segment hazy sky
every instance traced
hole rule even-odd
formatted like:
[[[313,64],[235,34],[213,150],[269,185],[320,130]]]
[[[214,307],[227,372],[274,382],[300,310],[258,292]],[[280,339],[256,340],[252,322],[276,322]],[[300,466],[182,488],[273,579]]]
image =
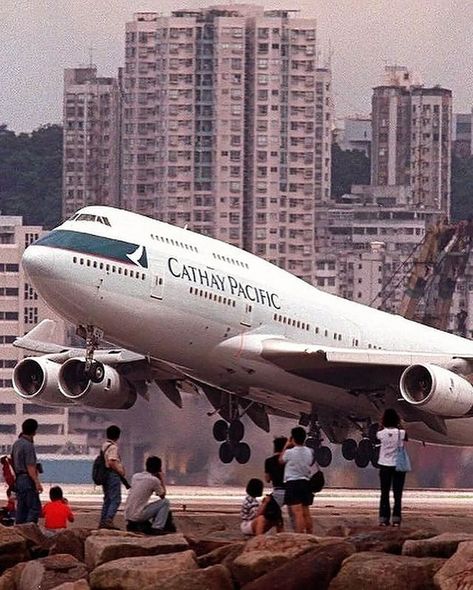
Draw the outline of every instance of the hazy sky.
[[[315,0],[285,1],[267,0],[259,3],[268,8],[300,8],[302,16],[315,16],[318,20],[319,47],[328,54],[329,42],[331,48],[336,114],[340,116],[356,112],[369,114],[371,88],[379,83],[385,63],[406,65],[421,73],[426,85],[440,84],[454,91],[454,111],[461,112],[469,111],[473,103],[473,0]],[[159,11],[164,14],[175,8],[192,8],[212,4],[196,0],[161,0],[0,0],[0,120],[16,131],[29,131],[42,124],[61,121],[63,68],[81,65],[89,61],[89,46],[94,47],[93,59],[102,75],[116,75],[117,67],[123,63],[124,45],[124,24],[135,12],[144,10]]]

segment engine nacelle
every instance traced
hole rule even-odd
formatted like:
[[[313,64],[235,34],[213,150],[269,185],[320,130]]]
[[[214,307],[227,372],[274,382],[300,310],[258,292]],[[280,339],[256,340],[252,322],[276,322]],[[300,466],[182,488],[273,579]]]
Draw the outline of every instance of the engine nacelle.
[[[447,369],[432,364],[418,364],[408,367],[403,373],[400,380],[400,390],[403,398],[410,404],[433,414],[445,416],[458,417],[469,414],[473,408],[473,385],[463,377]]]
[[[128,381],[124,378],[112,367],[108,365],[104,365],[105,372],[103,380],[99,383],[93,383],[85,374],[85,361],[81,359],[70,359],[60,367],[58,380],[60,389],[65,398],[89,407],[109,409],[127,409],[133,406],[137,397],[136,391]]]
[[[12,378],[14,391],[21,397],[30,401],[35,401],[48,405],[62,406],[73,404],[73,400],[64,397],[61,392],[58,385],[58,379],[60,368],[59,364],[44,357],[28,357],[19,362],[14,369]]]

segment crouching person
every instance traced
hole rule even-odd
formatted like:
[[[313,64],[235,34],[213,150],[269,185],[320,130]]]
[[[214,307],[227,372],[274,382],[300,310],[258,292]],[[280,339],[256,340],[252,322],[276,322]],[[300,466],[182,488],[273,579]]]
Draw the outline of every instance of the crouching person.
[[[140,532],[153,535],[159,535],[175,531],[171,516],[169,500],[165,498],[166,490],[162,473],[162,463],[160,457],[151,456],[146,459],[146,470],[133,475],[125,506],[124,514],[128,531]],[[154,492],[160,499],[147,504]]]
[[[254,535],[260,535],[265,533],[275,526],[278,532],[282,532],[282,517],[280,507],[271,495],[265,497],[261,504],[257,499],[263,495],[263,482],[259,479],[254,478],[249,480],[246,489],[246,496],[241,507],[240,516],[241,514],[241,531],[245,536]]]

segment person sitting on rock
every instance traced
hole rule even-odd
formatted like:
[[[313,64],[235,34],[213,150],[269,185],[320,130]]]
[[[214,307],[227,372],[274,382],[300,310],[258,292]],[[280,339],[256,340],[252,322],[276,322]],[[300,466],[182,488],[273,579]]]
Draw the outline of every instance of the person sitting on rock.
[[[240,513],[241,517],[241,532],[245,535],[262,535],[274,526],[281,528],[281,513],[279,508],[279,515],[275,515],[270,519],[265,516],[265,512],[269,504],[272,500],[278,509],[277,502],[268,494],[261,503],[256,499],[262,496],[263,492],[263,484],[262,480],[255,478],[251,478],[246,487],[246,496],[241,507]]]
[[[146,459],[145,471],[133,475],[125,506],[124,514],[128,531],[140,532],[153,535],[159,535],[176,530],[172,522],[169,500],[165,498],[166,490],[162,470],[162,460],[156,456],[151,456]],[[160,499],[149,504],[147,503],[154,492]]]
[[[51,535],[55,534],[67,528],[69,522],[74,522],[74,515],[67,501],[63,496],[63,491],[61,487],[57,486],[53,486],[50,490],[49,495],[51,501],[45,504],[42,510],[42,515],[45,519],[44,526],[46,534]]]

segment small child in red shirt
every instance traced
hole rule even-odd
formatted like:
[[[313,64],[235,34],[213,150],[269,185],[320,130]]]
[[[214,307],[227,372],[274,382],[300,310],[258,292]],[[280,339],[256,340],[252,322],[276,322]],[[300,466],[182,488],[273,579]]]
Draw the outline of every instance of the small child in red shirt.
[[[50,500],[52,500],[43,506],[42,515],[45,519],[44,526],[47,532],[54,533],[66,528],[68,522],[74,522],[74,516],[70,508],[66,499],[64,499],[62,490],[60,486],[55,486],[50,489]]]

